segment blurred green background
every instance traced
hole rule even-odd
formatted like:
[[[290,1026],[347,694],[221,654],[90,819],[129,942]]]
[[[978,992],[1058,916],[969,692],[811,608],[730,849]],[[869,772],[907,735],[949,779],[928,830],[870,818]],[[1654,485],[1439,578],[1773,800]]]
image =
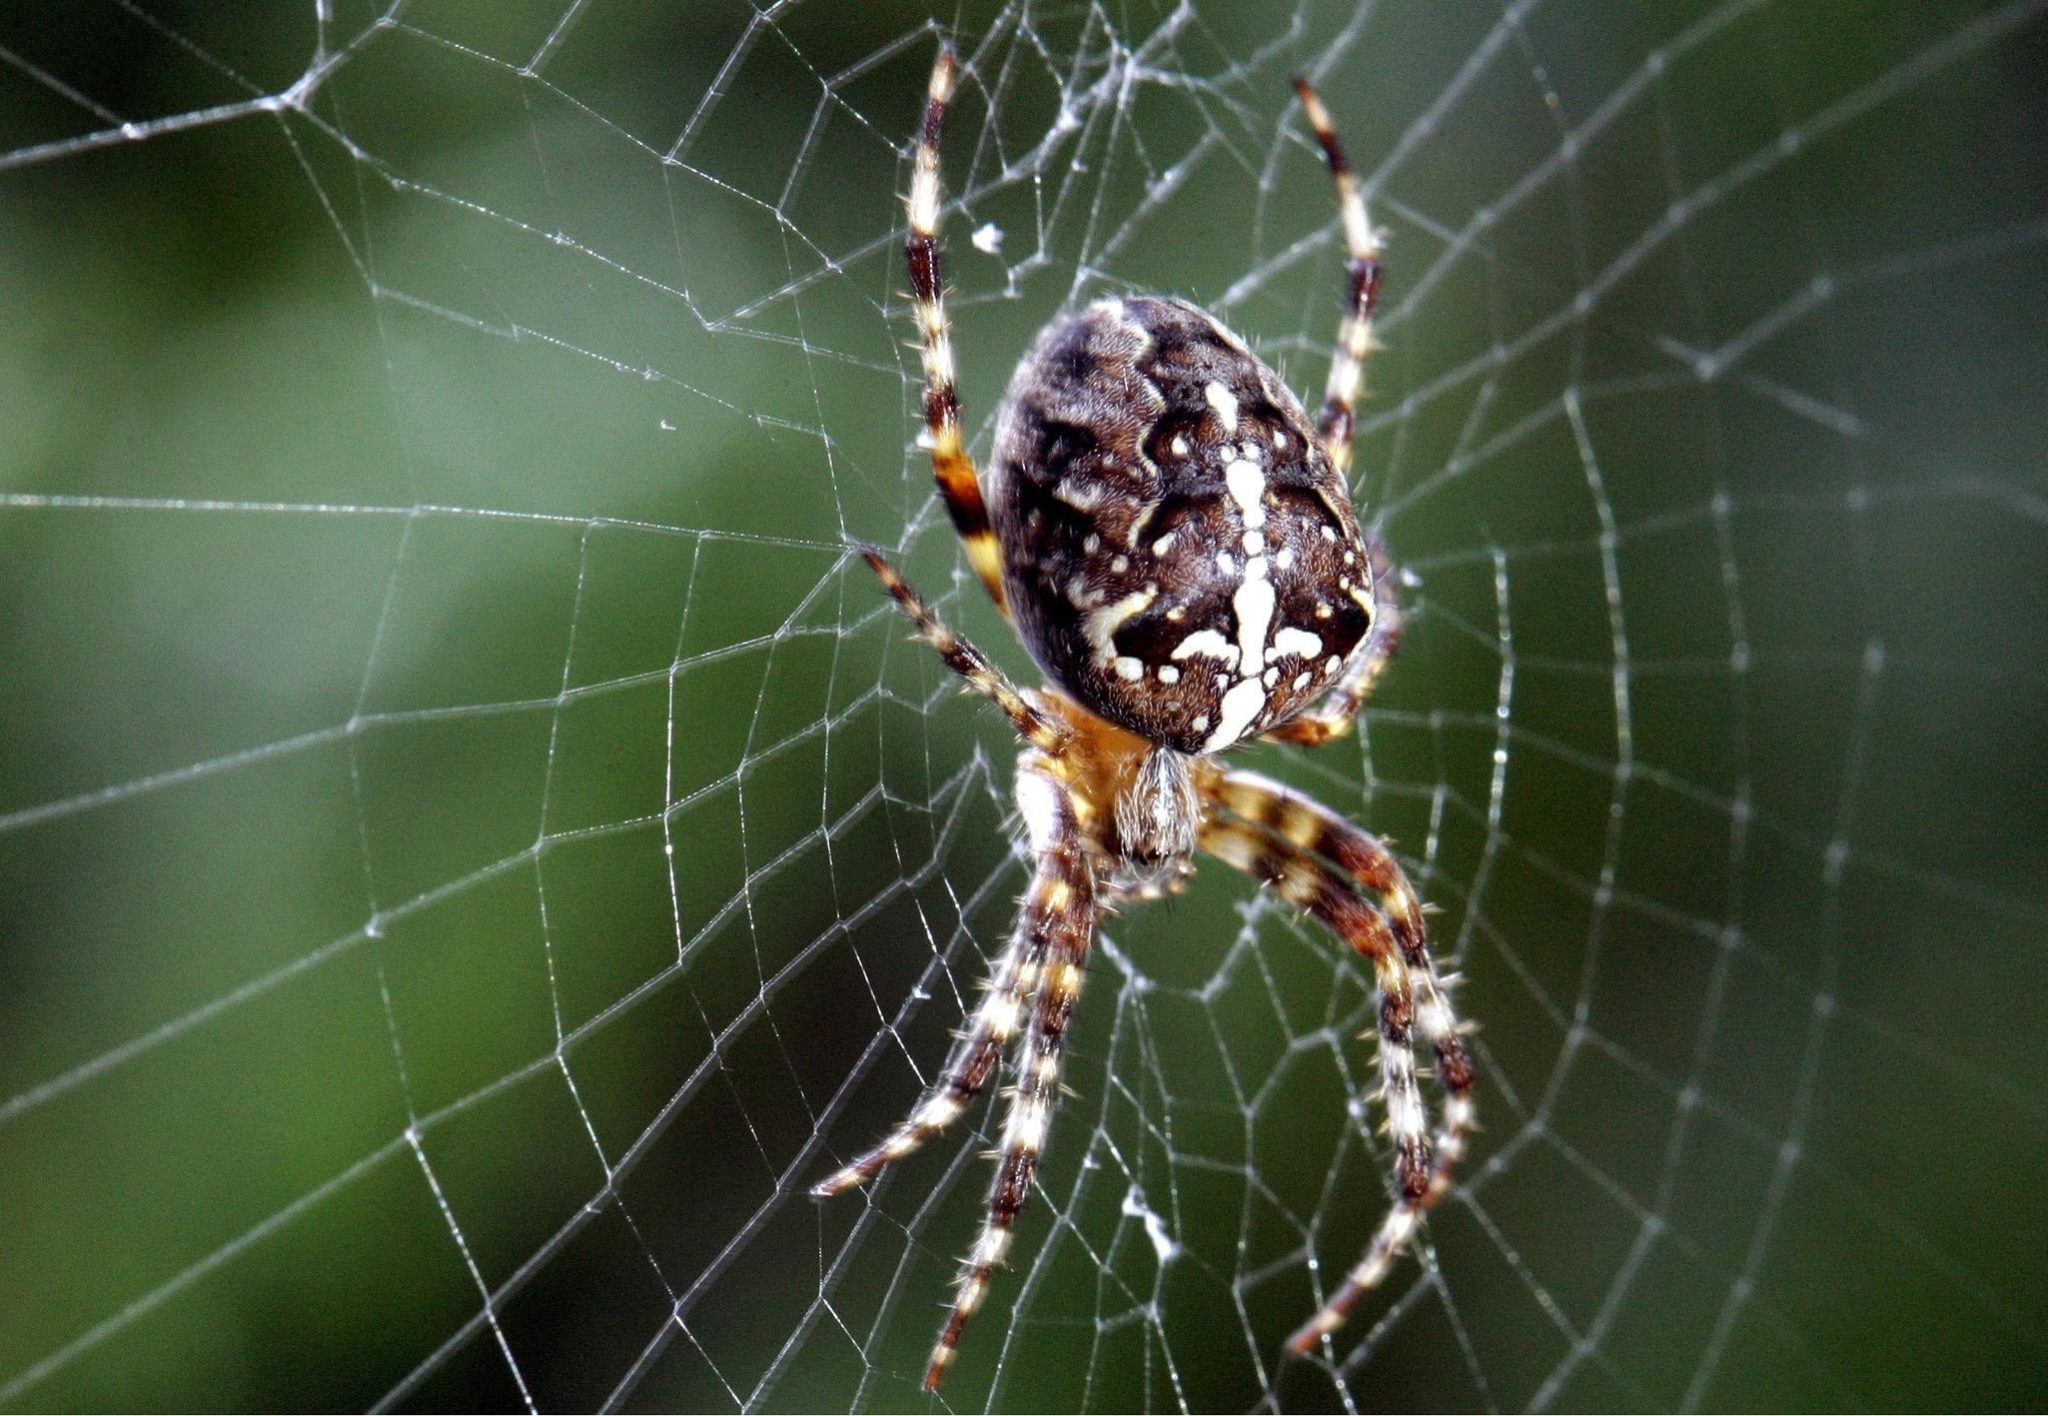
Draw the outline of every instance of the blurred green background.
[[[898,546],[910,575],[1017,675],[1029,665],[971,585],[927,489],[898,253],[905,142],[938,32],[956,34],[972,66],[947,142],[954,318],[975,445],[1032,330],[1096,294],[1168,290],[1211,304],[1306,392],[1321,385],[1339,279],[1328,183],[1289,108],[1289,71],[1318,77],[1389,233],[1387,310],[1358,459],[1358,496],[1414,573],[1412,633],[1359,742],[1255,758],[1399,843],[1478,1021],[1484,1124],[1468,1184],[1322,1362],[1277,1363],[1277,1348],[1377,1222],[1386,1167],[1346,1109],[1370,1084],[1368,980],[1323,937],[1214,868],[1183,899],[1111,919],[1093,964],[1042,1192],[943,1399],[969,1407],[2037,1408],[2048,1402],[2043,1017],[2048,915],[2048,330],[2043,4],[1148,4],[429,3],[87,3],[10,5],[0,21],[0,1405],[22,1408],[906,1408],[986,1179],[964,1128],[862,1197],[819,1206],[803,1190],[904,1112],[937,1064],[1024,878],[1009,844],[1007,737],[885,614],[849,537]]]

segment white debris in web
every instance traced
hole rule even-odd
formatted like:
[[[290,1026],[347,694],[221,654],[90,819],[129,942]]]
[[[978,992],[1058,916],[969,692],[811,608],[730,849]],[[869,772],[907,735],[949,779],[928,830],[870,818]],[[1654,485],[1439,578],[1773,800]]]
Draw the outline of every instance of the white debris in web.
[[[1164,1266],[1180,1254],[1180,1247],[1171,1236],[1161,1216],[1146,1204],[1143,1191],[1134,1185],[1127,1189],[1121,1204],[1121,1214],[1140,1219],[1159,1263]]]

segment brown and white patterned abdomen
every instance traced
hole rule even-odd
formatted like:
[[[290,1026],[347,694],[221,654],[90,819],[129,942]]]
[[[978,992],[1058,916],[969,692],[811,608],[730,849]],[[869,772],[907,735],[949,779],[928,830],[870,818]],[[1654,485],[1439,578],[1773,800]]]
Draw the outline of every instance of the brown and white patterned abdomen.
[[[1238,339],[1208,315],[1181,301],[1146,297],[1098,302],[1048,328],[1013,377],[999,423],[987,499],[1004,555],[1003,578],[1021,635],[1046,675],[1091,712],[1155,743],[1189,754],[1217,752],[1295,716],[1332,682],[1371,625],[1373,598],[1369,558],[1348,493],[1293,394]]]

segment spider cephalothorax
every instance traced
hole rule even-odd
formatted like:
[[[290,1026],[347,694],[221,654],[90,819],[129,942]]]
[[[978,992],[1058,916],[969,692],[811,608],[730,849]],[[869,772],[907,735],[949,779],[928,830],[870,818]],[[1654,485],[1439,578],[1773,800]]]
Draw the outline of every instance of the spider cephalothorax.
[[[974,569],[1051,683],[1021,690],[942,623],[875,550],[865,557],[944,661],[1002,709],[1024,742],[1015,794],[1035,868],[1016,929],[941,1077],[896,1131],[814,1188],[826,1196],[863,1184],[955,1121],[996,1076],[1006,1046],[1023,1031],[987,1214],[924,1376],[936,1388],[1009,1249],[1014,1221],[1029,1197],[1059,1091],[1060,1055],[1100,904],[1177,887],[1198,848],[1252,876],[1325,924],[1372,965],[1379,996],[1380,1073],[1398,1198],[1347,1280],[1288,1342],[1296,1353],[1313,1349],[1381,1277],[1450,1180],[1472,1122],[1472,1068],[1428,948],[1423,905],[1385,844],[1302,794],[1253,773],[1223,768],[1215,755],[1256,737],[1314,746],[1346,732],[1398,640],[1399,609],[1383,550],[1361,532],[1346,483],[1353,415],[1379,282],[1378,245],[1326,113],[1306,81],[1295,85],[1335,180],[1348,259],[1346,307],[1322,409],[1314,425],[1278,377],[1217,321],[1184,301],[1138,296],[1101,301],[1053,324],[1019,366],[1000,414],[987,498],[961,440],[950,336],[941,298],[938,143],[958,64],[943,47],[933,72],[915,155],[907,249],[926,380],[925,417],[936,479]],[[1430,1049],[1446,1099],[1432,1134],[1417,1082],[1416,1041]]]

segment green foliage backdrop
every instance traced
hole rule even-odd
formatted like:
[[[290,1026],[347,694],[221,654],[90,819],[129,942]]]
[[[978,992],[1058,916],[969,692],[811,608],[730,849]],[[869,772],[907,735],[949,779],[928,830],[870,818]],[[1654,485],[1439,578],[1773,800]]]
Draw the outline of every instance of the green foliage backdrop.
[[[2043,4],[1321,0],[949,5],[624,0],[270,4],[97,0],[7,6],[0,54],[0,1406],[905,1409],[986,1173],[972,1134],[935,1146],[865,1198],[818,1207],[802,1191],[911,1104],[999,941],[1022,878],[1006,825],[1009,743],[886,614],[847,540],[876,539],[1013,673],[1029,666],[962,573],[922,465],[898,251],[904,141],[938,33],[956,35],[972,66],[947,147],[954,311],[976,447],[1016,354],[1054,312],[1119,289],[1174,291],[1211,304],[1305,390],[1319,385],[1336,312],[1335,214],[1285,78],[1316,73],[1389,230],[1388,316],[1361,439],[1358,494],[1416,576],[1413,632],[1359,743],[1257,759],[1394,839],[1429,897],[1478,1034],[1485,1125],[1468,1185],[1324,1362],[1278,1364],[1277,1345],[1375,1223],[1386,1167],[1347,1110],[1370,1072],[1367,979],[1314,930],[1212,868],[1184,899],[1111,920],[1092,968],[1044,1187],[945,1400],[969,1407],[2039,1407],[2048,1397],[2042,1018],[2048,917],[2048,366]]]

